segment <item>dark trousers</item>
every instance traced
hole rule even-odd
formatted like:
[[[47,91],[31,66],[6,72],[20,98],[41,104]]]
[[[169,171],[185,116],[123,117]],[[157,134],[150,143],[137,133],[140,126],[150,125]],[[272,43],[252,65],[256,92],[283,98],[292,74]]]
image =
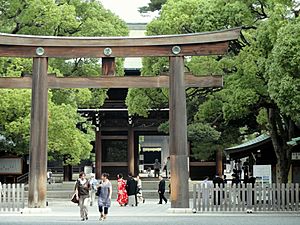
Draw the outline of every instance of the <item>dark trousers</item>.
[[[104,210],[104,215],[107,215],[108,213],[108,207],[105,207],[99,206],[99,212],[102,214]]]
[[[159,204],[162,204],[162,200],[166,201],[164,202],[167,203],[167,200],[165,196],[164,197],[164,192],[160,192],[159,195]]]
[[[160,169],[154,169],[154,177],[159,177],[160,173]]]

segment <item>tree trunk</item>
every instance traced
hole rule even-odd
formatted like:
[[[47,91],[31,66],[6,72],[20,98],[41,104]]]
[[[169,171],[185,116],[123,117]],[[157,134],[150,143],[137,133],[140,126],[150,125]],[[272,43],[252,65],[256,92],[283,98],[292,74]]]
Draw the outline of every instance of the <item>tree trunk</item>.
[[[64,165],[63,168],[63,180],[66,181],[72,181],[72,166],[70,165]]]
[[[291,146],[287,145],[287,141],[291,139],[294,134],[293,130],[293,125],[290,125],[290,121],[289,119],[289,124],[285,123],[285,126],[282,125],[282,121],[279,113],[277,109],[272,108],[268,108],[268,117],[270,134],[277,160],[276,169],[276,179],[277,183],[287,183],[288,181],[288,177],[289,171],[291,164]]]

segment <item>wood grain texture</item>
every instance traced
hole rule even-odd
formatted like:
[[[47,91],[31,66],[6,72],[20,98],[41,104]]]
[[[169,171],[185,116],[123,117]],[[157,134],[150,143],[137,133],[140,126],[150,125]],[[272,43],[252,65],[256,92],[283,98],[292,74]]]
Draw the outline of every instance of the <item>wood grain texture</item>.
[[[102,74],[105,75],[110,76],[114,76],[115,74],[116,67],[115,58],[111,57],[105,57],[107,58],[102,58]]]
[[[107,57],[103,52],[106,47],[97,47],[93,46],[81,47],[74,47],[66,45],[65,46],[53,47],[44,47],[45,52],[43,57],[56,58],[81,58],[79,57],[88,58],[103,58]],[[113,53],[108,57],[134,57],[157,56],[175,56],[172,52],[172,47],[175,45],[167,45],[165,46],[121,46],[111,47]],[[226,53],[228,49],[228,42],[226,41],[224,42],[211,43],[191,44],[184,44],[180,45],[181,51],[177,56],[195,56],[218,55],[222,55]],[[36,47],[28,46],[14,46],[0,45],[0,57],[20,57],[24,58],[41,57],[36,54]]]
[[[239,37],[241,28],[235,28],[231,29],[211,32],[195,33],[191,34],[169,35],[152,36],[142,37],[64,37],[42,36],[20,35],[16,35],[0,33],[0,45],[21,46],[48,47],[46,46],[63,47],[67,46],[78,47],[107,47],[126,46],[130,47],[135,46],[156,46],[177,45],[188,44],[211,43],[227,41],[234,40]]]
[[[46,197],[47,189],[46,185],[47,181],[47,157],[48,127],[48,95],[47,72],[48,63],[46,58],[35,58],[33,61],[33,79],[32,86],[31,109],[30,143],[30,156],[29,173],[28,206],[30,208],[46,208]]]
[[[169,87],[169,76],[158,76],[152,77],[150,76],[126,77],[111,76],[95,78],[97,77],[64,77],[60,78],[52,76],[48,76],[48,87],[53,89],[68,88],[158,88]],[[222,76],[203,76],[185,75],[185,87],[198,87],[202,88],[209,87],[223,87],[223,80]],[[0,77],[0,88],[17,88],[30,89],[32,85],[32,78],[30,77],[17,78],[7,77]]]
[[[184,57],[170,57],[170,74],[171,74],[169,82],[169,124],[170,147],[169,150],[170,154],[171,188],[171,208],[189,208],[189,188],[188,181],[189,177],[188,158],[187,129],[187,123],[186,100],[184,65]]]

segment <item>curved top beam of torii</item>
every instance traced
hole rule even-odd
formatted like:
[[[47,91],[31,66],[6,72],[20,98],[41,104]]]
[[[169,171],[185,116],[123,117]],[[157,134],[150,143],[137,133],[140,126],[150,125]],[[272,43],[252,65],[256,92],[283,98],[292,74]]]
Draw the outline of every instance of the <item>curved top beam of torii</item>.
[[[191,34],[171,35],[150,36],[142,37],[63,37],[43,36],[21,35],[6,34],[0,33],[0,57],[52,57],[65,58],[88,57],[133,57],[156,56],[173,56],[172,47],[179,46],[181,50],[175,55],[182,56],[205,55],[220,55],[226,53],[229,41],[235,40],[239,37],[241,28],[234,28],[226,30]],[[40,47],[44,50],[43,55],[38,55],[36,49]]]
[[[47,36],[20,35],[8,34],[0,33],[0,45],[22,46],[59,47],[65,47],[66,45],[71,47],[104,47],[108,46],[112,47],[129,46],[153,46],[172,45],[193,44],[197,44],[228,41],[237,39],[239,36],[240,28],[235,28],[231,29],[218,31],[197,33],[186,34],[172,35],[163,35],[140,37],[69,37]]]

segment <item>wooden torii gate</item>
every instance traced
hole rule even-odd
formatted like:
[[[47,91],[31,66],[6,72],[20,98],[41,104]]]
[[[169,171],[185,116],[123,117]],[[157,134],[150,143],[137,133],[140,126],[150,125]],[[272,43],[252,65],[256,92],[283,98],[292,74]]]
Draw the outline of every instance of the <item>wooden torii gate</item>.
[[[0,57],[20,57],[33,58],[33,71],[31,77],[0,77],[0,88],[32,88],[31,109],[30,154],[28,208],[46,208],[47,141],[48,119],[48,89],[59,88],[152,88],[169,87],[169,96],[170,146],[171,178],[171,208],[189,208],[188,165],[186,97],[185,87],[219,87],[223,85],[222,76],[203,76],[199,77],[184,74],[184,56],[222,55],[227,52],[229,41],[235,40],[239,37],[240,28],[214,32],[177,35],[151,36],[139,38],[119,37],[58,37],[0,34]],[[169,76],[159,76],[121,77],[115,76],[115,57],[147,57],[145,56],[169,57],[170,65]],[[48,75],[47,71],[48,65],[48,58],[102,58],[102,76],[98,78],[93,77],[72,77],[62,78]],[[99,168],[99,159],[96,167]]]

